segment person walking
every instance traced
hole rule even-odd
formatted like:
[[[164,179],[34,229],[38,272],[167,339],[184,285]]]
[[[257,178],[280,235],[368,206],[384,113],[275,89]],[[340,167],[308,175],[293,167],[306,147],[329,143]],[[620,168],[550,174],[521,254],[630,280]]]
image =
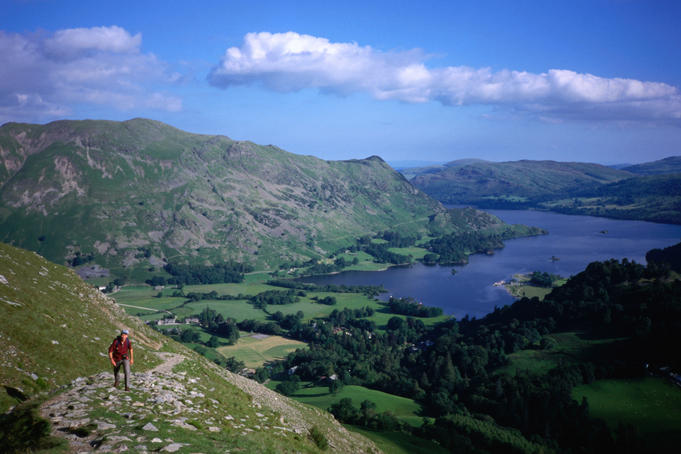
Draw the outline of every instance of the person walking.
[[[132,345],[128,337],[129,331],[125,329],[122,330],[120,335],[115,338],[109,348],[109,357],[114,369],[114,387],[117,387],[119,383],[119,371],[122,365],[123,367],[125,378],[125,391],[129,391],[130,367],[134,362]]]

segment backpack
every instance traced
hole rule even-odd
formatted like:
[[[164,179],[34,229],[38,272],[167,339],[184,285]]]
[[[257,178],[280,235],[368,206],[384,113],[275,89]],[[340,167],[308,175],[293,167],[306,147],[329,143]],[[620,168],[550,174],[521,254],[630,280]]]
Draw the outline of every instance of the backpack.
[[[113,352],[117,354],[119,354],[119,348],[124,345],[121,342],[121,338],[122,337],[119,336],[115,337],[112,343]],[[122,356],[128,356],[131,348],[130,338],[127,338],[126,341],[127,350],[125,354],[121,353],[120,354]]]

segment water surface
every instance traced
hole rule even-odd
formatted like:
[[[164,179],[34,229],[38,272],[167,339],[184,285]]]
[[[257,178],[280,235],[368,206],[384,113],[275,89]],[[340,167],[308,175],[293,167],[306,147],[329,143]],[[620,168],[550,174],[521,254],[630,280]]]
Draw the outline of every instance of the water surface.
[[[410,267],[398,267],[378,272],[346,272],[334,275],[303,279],[307,281],[324,284],[369,285],[382,285],[389,291],[380,298],[385,300],[391,295],[399,297],[411,296],[427,305],[440,307],[447,313],[459,318],[467,314],[477,317],[483,316],[498,306],[512,303],[514,299],[503,288],[493,286],[493,282],[510,279],[515,273],[528,273],[534,271],[542,271],[567,276],[580,272],[592,261],[627,258],[645,264],[645,254],[649,249],[666,247],[681,242],[681,226],[640,221],[617,220],[587,216],[567,215],[547,212],[512,210],[487,210],[508,223],[536,226],[549,231],[548,235],[506,241],[505,248],[495,251],[495,255],[471,255],[468,265],[455,267],[456,274],[452,276],[451,267],[427,266],[417,263]],[[551,261],[553,255],[560,260]]]

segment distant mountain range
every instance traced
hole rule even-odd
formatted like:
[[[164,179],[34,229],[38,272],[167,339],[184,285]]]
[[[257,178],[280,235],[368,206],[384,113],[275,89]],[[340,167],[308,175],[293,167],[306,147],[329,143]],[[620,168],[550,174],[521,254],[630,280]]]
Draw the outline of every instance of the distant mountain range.
[[[58,263],[87,263],[90,259],[119,275],[161,266],[168,262],[214,263],[233,260],[263,269],[276,269],[281,264],[318,258],[354,243],[357,237],[397,227],[402,233],[425,233],[433,223],[448,224],[449,213],[441,204],[420,191],[378,157],[345,161],[330,161],[289,153],[276,147],[232,140],[227,137],[191,134],[153,120],[135,119],[123,122],[103,121],[59,121],[43,125],[9,123],[0,127],[0,240],[33,250]]]
[[[677,173],[681,173],[681,156],[674,156],[651,162],[640,164],[627,166],[622,169],[638,175],[653,175]]]
[[[596,164],[548,161],[527,161],[491,162],[479,160],[458,160],[439,166],[407,169],[402,172],[416,187],[445,204],[462,205],[471,205],[481,208],[538,208],[569,213],[597,215],[629,219],[642,219],[660,222],[681,223],[681,157],[670,157],[659,161],[616,168]]]

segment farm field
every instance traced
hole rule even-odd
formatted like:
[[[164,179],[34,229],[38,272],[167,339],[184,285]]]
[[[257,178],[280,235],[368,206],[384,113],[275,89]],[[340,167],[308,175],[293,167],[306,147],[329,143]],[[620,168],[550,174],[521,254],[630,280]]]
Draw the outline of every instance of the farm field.
[[[632,425],[643,438],[647,446],[656,446],[655,450],[651,449],[650,452],[674,452],[681,442],[681,389],[661,378],[652,377],[637,379],[621,379],[599,380],[587,385],[579,385],[572,390],[572,397],[579,401],[586,397],[589,407],[590,415],[604,420],[615,431],[620,423]]]
[[[305,296],[300,297],[300,302],[284,305],[269,305],[265,311],[256,308],[246,300],[212,300],[190,301],[185,297],[171,297],[178,290],[173,286],[169,286],[159,291],[147,286],[126,286],[111,296],[124,307],[129,314],[137,316],[146,321],[155,320],[166,317],[172,313],[179,318],[197,315],[206,307],[215,310],[225,318],[232,318],[238,321],[249,319],[264,321],[269,319],[270,314],[279,311],[285,315],[294,314],[300,311],[304,314],[303,321],[308,321],[316,318],[327,317],[333,310],[356,309],[371,307],[376,312],[367,319],[375,322],[378,330],[382,331],[392,316],[407,317],[389,312],[386,304],[360,293],[344,293],[307,291]],[[258,282],[254,283],[224,284],[192,285],[183,287],[184,294],[215,292],[219,295],[240,295],[250,296],[269,290],[286,290],[282,288]],[[449,316],[444,315],[437,317],[419,318],[424,324],[431,325],[446,320]],[[338,303],[330,306],[316,303],[313,298],[321,299],[331,295]],[[162,297],[156,297],[160,292]]]
[[[220,347],[216,350],[226,357],[234,357],[238,360],[243,361],[248,368],[257,368],[270,361],[283,359],[289,353],[294,351],[299,348],[304,348],[307,344],[303,342],[285,338],[280,336],[252,334],[241,332],[239,340],[236,345]]]
[[[310,382],[300,382],[300,389],[289,397],[304,403],[326,410],[333,404],[344,398],[351,398],[354,406],[359,407],[362,401],[367,400],[374,402],[378,413],[389,411],[393,413],[396,417],[413,426],[420,426],[423,418],[417,414],[420,412],[420,405],[410,399],[367,388],[362,386],[352,385],[343,386],[339,391],[334,394],[330,393],[327,386],[315,386]],[[266,385],[274,390],[281,381],[272,380]]]

